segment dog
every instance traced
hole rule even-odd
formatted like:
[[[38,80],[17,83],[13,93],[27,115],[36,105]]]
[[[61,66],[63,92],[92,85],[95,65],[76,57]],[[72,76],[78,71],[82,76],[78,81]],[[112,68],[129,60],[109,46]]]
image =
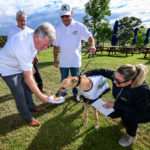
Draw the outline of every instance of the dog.
[[[107,79],[100,75],[96,76],[93,76],[89,77],[83,76],[79,76],[69,77],[63,80],[56,94],[55,95],[56,97],[63,96],[63,95],[65,92],[65,91],[75,87],[77,87],[80,91],[81,96],[79,97],[83,99],[84,105],[85,115],[84,126],[86,126],[88,121],[87,118],[87,104],[91,104],[101,97],[104,94],[109,91],[110,91],[110,89],[106,81],[106,80]],[[98,113],[96,109],[94,107],[95,121],[95,129],[98,129]]]

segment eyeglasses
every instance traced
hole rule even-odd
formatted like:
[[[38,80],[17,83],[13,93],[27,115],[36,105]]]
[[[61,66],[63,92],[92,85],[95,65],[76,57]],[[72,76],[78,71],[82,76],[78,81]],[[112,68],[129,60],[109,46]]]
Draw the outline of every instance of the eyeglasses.
[[[60,17],[62,18],[69,18],[71,16],[67,15],[63,15],[63,16]]]
[[[113,80],[115,80],[118,85],[119,83],[119,85],[128,81],[130,80],[120,81],[119,80],[115,78],[114,73],[112,76]]]

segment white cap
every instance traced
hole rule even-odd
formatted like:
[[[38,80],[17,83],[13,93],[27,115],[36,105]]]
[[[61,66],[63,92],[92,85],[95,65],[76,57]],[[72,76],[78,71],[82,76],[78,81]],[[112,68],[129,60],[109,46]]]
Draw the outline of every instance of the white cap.
[[[69,4],[63,4],[60,9],[60,16],[67,15],[71,15],[72,9]]]

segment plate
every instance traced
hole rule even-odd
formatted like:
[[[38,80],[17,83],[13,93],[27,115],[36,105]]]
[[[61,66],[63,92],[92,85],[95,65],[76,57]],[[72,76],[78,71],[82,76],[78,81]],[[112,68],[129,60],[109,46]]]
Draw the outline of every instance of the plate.
[[[54,98],[55,95],[53,95],[49,97],[51,103],[58,104],[60,104],[65,102],[65,98],[61,96],[59,101],[56,101]]]

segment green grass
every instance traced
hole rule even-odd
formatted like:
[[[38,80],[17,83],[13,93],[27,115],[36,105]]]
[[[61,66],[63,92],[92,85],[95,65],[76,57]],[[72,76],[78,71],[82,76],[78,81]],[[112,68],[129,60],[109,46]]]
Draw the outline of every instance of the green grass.
[[[24,120],[20,116],[16,108],[15,102],[12,95],[4,81],[0,77],[0,150],[149,150],[150,148],[150,123],[143,124],[139,125],[137,133],[138,139],[132,146],[127,148],[123,148],[118,145],[118,140],[125,132],[124,128],[120,125],[120,119],[115,119],[113,120],[107,117],[105,117],[99,113],[99,128],[97,132],[94,128],[95,121],[92,107],[90,105],[88,108],[88,123],[87,127],[83,127],[84,118],[84,114],[83,103],[75,103],[72,99],[72,93],[70,89],[69,93],[66,98],[66,102],[60,105],[56,105],[52,104],[42,105],[45,107],[45,111],[41,113],[33,113],[33,116],[40,121],[41,125],[38,127],[32,127],[28,126]],[[129,55],[127,58],[124,54],[111,55],[108,58],[107,53],[102,53],[98,52],[92,63],[91,62],[85,71],[93,69],[100,68],[117,69],[120,65],[128,63],[134,65],[139,63],[143,63],[147,65],[148,69],[150,69],[150,63],[149,59],[143,59],[143,54],[134,54],[134,56]],[[42,52],[38,55],[40,60],[39,67],[40,72],[43,79],[44,87],[48,90],[47,95],[49,96],[55,94],[60,84],[60,74],[58,68],[54,68],[53,63],[53,54],[52,49]],[[110,92],[101,98],[105,101],[110,100],[114,100]],[[88,61],[87,56],[83,56],[83,64],[81,68],[82,69]],[[42,103],[33,95],[36,106]],[[150,72],[146,79],[149,85],[150,83]],[[108,81],[110,87],[112,82]]]

